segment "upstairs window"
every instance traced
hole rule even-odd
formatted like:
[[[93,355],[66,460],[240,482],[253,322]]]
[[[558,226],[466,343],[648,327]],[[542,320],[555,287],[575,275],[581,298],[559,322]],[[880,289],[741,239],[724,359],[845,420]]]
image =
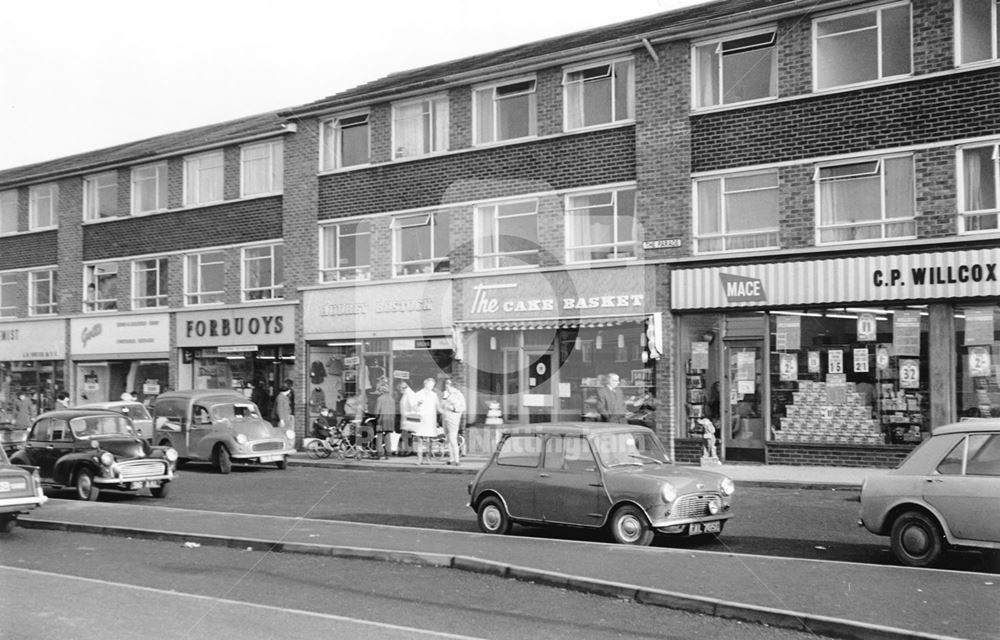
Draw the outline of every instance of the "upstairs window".
[[[0,191],[0,235],[12,234],[18,232],[18,194],[16,190]]]
[[[243,250],[243,300],[258,300],[277,299],[283,297],[284,278],[283,269],[284,265],[282,245],[268,245],[270,246],[247,248]]]
[[[132,173],[132,215],[146,214],[161,211],[167,209],[167,163],[161,163],[133,168]]]
[[[52,269],[33,271],[29,273],[29,315],[33,316],[48,315],[53,315],[57,312],[56,287],[56,271]]]
[[[708,107],[776,97],[777,93],[777,73],[776,34],[774,30],[695,45],[693,54],[695,79],[694,86],[694,103],[696,107]]]
[[[998,201],[998,186],[1000,186],[1000,144],[993,143],[985,145],[971,146],[960,150],[960,181],[959,190],[960,230],[965,232],[994,231],[999,229],[1000,205]]]
[[[18,291],[16,274],[12,273],[0,273],[0,317],[11,318],[17,316],[18,300]]]
[[[371,223],[366,221],[323,226],[320,230],[321,238],[321,263],[320,274],[322,283],[346,280],[367,280],[371,278]]]
[[[57,186],[53,184],[31,186],[29,190],[29,230],[37,230],[53,228],[57,226],[57,212],[56,208],[57,198]]]
[[[133,287],[132,304],[133,308],[154,308],[167,306],[168,278],[168,258],[154,258],[145,260],[140,260],[132,262],[132,281]]]
[[[634,64],[632,60],[622,60],[582,68],[567,70],[564,76],[566,114],[566,130],[573,130],[634,119]]]
[[[283,192],[283,141],[278,140],[243,146],[241,150],[241,197],[249,197],[262,195],[279,194]]]
[[[202,205],[222,201],[224,197],[223,192],[224,177],[223,170],[223,151],[218,151],[184,158],[184,189],[183,198],[184,206]]]
[[[393,238],[393,263],[394,275],[399,276],[449,271],[450,265],[448,257],[449,247],[449,216],[447,212],[428,213],[396,217],[392,222]]]
[[[757,173],[699,179],[695,183],[696,219],[695,230],[696,251],[700,253],[711,252],[779,248],[778,175],[775,170]]]
[[[114,310],[118,308],[117,299],[118,295],[117,284],[118,268],[116,263],[105,263],[87,266],[85,270],[86,290],[84,305],[84,311],[103,311]]]
[[[185,282],[185,304],[190,305],[201,305],[225,302],[225,252],[218,251],[195,254],[187,256],[185,266],[186,271]]]
[[[323,170],[331,170],[370,163],[370,135],[369,114],[365,113],[340,117],[324,122],[322,126],[323,134]]]
[[[959,65],[995,60],[1000,57],[1000,6],[998,0],[957,0],[956,33],[957,44],[956,49]]]
[[[393,105],[393,155],[394,159],[418,156],[447,151],[449,147],[449,106],[447,96],[436,97]]]
[[[536,82],[533,78],[476,89],[474,95],[475,144],[484,144],[535,136],[537,131],[536,116]]]
[[[910,4],[903,3],[815,20],[814,28],[815,88],[821,90],[879,80],[911,73],[911,39]]]
[[[118,178],[117,173],[113,171],[86,177],[84,181],[84,220],[91,221],[116,217],[118,213]]]
[[[635,190],[631,188],[568,196],[566,210],[567,262],[582,262],[631,258],[636,257],[637,232],[635,221]]]
[[[913,157],[905,156],[869,160],[817,167],[815,177],[817,184],[817,200],[819,208],[818,240],[819,244],[916,237]]]
[[[477,269],[494,269],[539,264],[538,227],[538,200],[484,205],[475,207],[475,265]]]

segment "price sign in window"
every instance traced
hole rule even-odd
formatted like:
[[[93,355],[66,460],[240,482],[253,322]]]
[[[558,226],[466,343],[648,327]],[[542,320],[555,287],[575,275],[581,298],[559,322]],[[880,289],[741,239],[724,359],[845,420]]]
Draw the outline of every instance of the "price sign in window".
[[[798,360],[796,354],[780,354],[780,372],[779,376],[781,381],[785,381],[792,382],[797,380],[798,376]]]
[[[919,389],[920,385],[920,380],[919,361],[915,359],[901,359],[899,363],[900,381],[901,388],[908,389]]]
[[[844,373],[844,367],[843,350],[830,350],[828,353],[828,373]]]
[[[968,359],[969,367],[969,375],[972,377],[988,377],[991,373],[991,355],[988,347],[974,347],[969,349]]]
[[[872,341],[876,340],[877,330],[877,324],[876,315],[869,313],[861,313],[857,319],[857,338],[859,342]]]

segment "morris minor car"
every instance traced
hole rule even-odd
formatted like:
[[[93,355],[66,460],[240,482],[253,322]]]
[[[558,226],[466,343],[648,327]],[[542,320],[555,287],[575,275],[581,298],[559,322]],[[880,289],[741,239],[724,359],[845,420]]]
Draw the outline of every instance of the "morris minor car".
[[[43,486],[54,489],[73,489],[79,499],[92,501],[97,499],[102,490],[135,491],[147,488],[154,497],[165,498],[174,475],[177,452],[169,447],[154,447],[138,436],[128,418],[116,412],[92,409],[66,409],[43,413],[33,421],[23,447],[10,460],[15,464],[37,466]]]
[[[43,491],[39,474],[37,468],[23,468],[19,466],[12,465],[4,450],[0,448],[0,532],[5,533],[11,532],[19,515],[27,513],[45,503],[47,499]]]
[[[638,425],[582,423],[554,423],[532,425],[507,431],[502,436],[492,456],[468,488],[470,496],[469,506],[476,512],[479,528],[485,533],[508,534],[513,523],[598,528],[607,527],[616,543],[635,545],[650,545],[656,533],[688,536],[719,535],[732,513],[733,480],[721,474],[672,464],[653,430]]]
[[[243,395],[232,391],[216,389],[167,392],[159,395],[153,403],[154,428],[153,441],[159,445],[176,448],[182,463],[193,461],[210,462],[219,473],[229,474],[234,463],[273,463],[280,469],[286,469],[288,456],[294,452],[295,433],[292,429],[284,430],[276,428],[262,417],[257,406]]]

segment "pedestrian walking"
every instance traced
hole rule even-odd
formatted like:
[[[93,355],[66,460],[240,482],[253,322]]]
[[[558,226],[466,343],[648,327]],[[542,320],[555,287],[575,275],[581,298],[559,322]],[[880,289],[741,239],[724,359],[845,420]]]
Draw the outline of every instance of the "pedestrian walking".
[[[17,427],[25,429],[29,428],[36,414],[34,404],[25,391],[21,390],[15,399],[14,406],[14,422]]]
[[[376,401],[375,411],[376,417],[376,441],[375,445],[376,457],[381,453],[381,458],[387,460],[391,449],[390,440],[395,428],[396,416],[396,405],[388,383],[380,382],[377,389],[379,395]]]
[[[460,454],[458,442],[458,437],[462,418],[466,410],[466,402],[463,394],[454,384],[452,378],[445,378],[444,383],[444,389],[442,395],[442,418],[449,450],[449,465],[458,465],[460,461]]]
[[[278,421],[278,427],[282,429],[294,429],[294,416],[291,410],[291,402],[290,398],[291,390],[288,386],[283,385],[278,394],[275,403],[275,410]]]

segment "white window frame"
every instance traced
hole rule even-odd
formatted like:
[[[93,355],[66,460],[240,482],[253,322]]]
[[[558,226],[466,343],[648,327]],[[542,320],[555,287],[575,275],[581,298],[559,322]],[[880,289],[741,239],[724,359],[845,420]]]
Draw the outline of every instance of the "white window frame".
[[[440,252],[441,247],[438,248],[435,233],[441,224],[440,217],[444,217],[446,223],[450,223],[450,217],[447,211],[438,211],[427,213],[405,214],[393,217],[391,224],[392,236],[393,277],[404,277],[434,273],[446,272],[450,270],[450,247],[444,247],[444,253]],[[428,224],[430,228],[430,237],[429,257],[416,260],[403,261],[401,255],[401,240],[400,235],[403,229],[420,227]],[[448,240],[450,244],[450,229]]]
[[[241,251],[241,298],[244,302],[253,301],[280,299],[284,297],[284,249],[282,244],[272,244],[248,247],[244,247]],[[251,282],[254,274],[262,272],[252,268],[255,264],[265,264],[264,269],[267,282]]]
[[[612,59],[570,66],[564,69],[563,79],[564,131],[576,131],[604,127],[634,121],[635,103],[635,66],[633,57],[622,57]],[[587,83],[599,79],[610,79],[611,92],[609,109],[610,119],[604,123],[585,124],[586,116],[584,109],[586,102],[583,91]],[[618,65],[625,65],[628,73],[626,88],[626,105],[624,114],[617,113],[618,105],[618,84],[615,80]],[[571,75],[602,68],[609,67],[608,74],[599,78],[583,78],[570,80]],[[571,126],[571,112],[577,108],[581,113],[579,126]],[[571,88],[580,85],[580,89],[574,96]],[[574,98],[580,98],[579,105]]]
[[[198,206],[217,203],[224,200],[225,183],[224,174],[224,151],[218,150],[185,157],[183,163],[183,203],[185,207]],[[217,193],[213,192],[203,193],[207,189],[217,189]]]
[[[240,198],[258,197],[281,194],[283,190],[283,140],[279,139],[244,145],[240,148]],[[251,183],[249,179],[251,170],[259,166],[255,163],[260,163],[263,175],[262,186],[256,190],[251,190]],[[259,150],[267,150],[266,155],[260,158],[248,158],[248,153]]]
[[[57,228],[58,224],[57,212],[58,194],[58,186],[54,183],[34,185],[29,188],[29,230],[33,231]]]
[[[473,87],[473,144],[477,146],[507,143],[515,141],[526,140],[537,137],[537,77],[531,75]],[[517,97],[521,95],[529,95],[529,118],[527,135],[514,138],[499,138],[498,101],[507,98]],[[491,130],[489,139],[480,139],[480,124],[483,114],[479,105],[479,95],[480,93],[491,92],[490,106]],[[531,83],[529,89],[524,90],[504,96],[497,96],[498,89]]]
[[[153,308],[160,308],[168,306],[168,290],[169,285],[168,274],[169,262],[166,257],[155,257],[132,261],[131,267],[132,294],[131,299],[132,309]],[[153,277],[156,291],[151,296],[142,290],[150,273]],[[154,263],[154,268],[147,268],[143,263]]]
[[[637,205],[632,214],[633,238],[623,240],[618,238],[619,202],[619,194],[628,191],[632,191],[634,204],[638,194],[635,186],[595,189],[565,194],[565,238],[566,262],[574,264],[632,259],[636,259],[638,248],[638,226]],[[570,245],[572,236],[571,229],[575,212],[585,211],[588,207],[572,207],[573,198],[605,194],[612,194],[610,206],[613,206],[613,231],[611,243],[602,243],[583,245]],[[606,246],[610,246],[611,250],[605,258],[573,259],[573,253]]]
[[[392,147],[394,160],[419,157],[443,153],[449,150],[450,121],[449,102],[447,94],[440,94],[413,100],[401,101],[392,105]],[[408,151],[399,146],[402,127],[400,111],[405,108],[420,105],[422,110],[419,120],[420,124],[420,136],[422,144],[422,150],[416,152]]]
[[[226,253],[222,250],[199,252],[185,255],[184,262],[184,296],[185,306],[204,306],[224,303],[226,295],[225,285],[226,277]],[[214,290],[205,290],[205,278],[203,268],[221,268],[221,288]]]
[[[28,316],[41,316],[56,315],[58,308],[56,287],[57,285],[57,274],[55,269],[41,269],[28,272],[28,278],[29,283],[28,290]],[[48,282],[48,296],[44,299],[39,299],[37,292],[38,285],[43,282]]]
[[[372,233],[370,220],[365,219],[333,224],[327,224],[320,227],[320,282],[331,282],[357,280],[370,280],[372,276],[371,265],[371,243]],[[368,237],[368,253],[369,259],[367,264],[341,265],[342,259],[340,238],[361,238]],[[355,226],[358,230],[354,233],[341,233],[347,225]],[[332,256],[327,248],[331,246],[329,234],[333,234],[332,243]]]
[[[168,195],[167,188],[168,174],[166,162],[156,163],[133,167],[131,174],[131,210],[133,216],[147,215],[165,211],[168,206]],[[155,206],[150,209],[142,209],[140,193],[151,187],[154,191],[155,196]],[[150,170],[154,172],[151,176],[139,175]]]
[[[916,198],[914,157],[907,154],[875,156],[818,164],[814,168],[816,215],[816,231],[815,240],[817,246],[824,246],[865,242],[883,242],[887,240],[904,240],[916,238]],[[864,178],[879,177],[879,204],[881,217],[877,219],[851,221],[822,225],[823,213],[823,203],[822,186],[824,182],[830,182]],[[889,218],[887,215],[891,207],[887,200],[887,184],[886,165],[889,160],[908,159],[910,163],[910,201],[908,209],[911,215],[905,217]],[[881,233],[876,237],[866,237],[823,241],[823,231],[846,230],[878,226]],[[858,173],[825,178],[822,175],[823,170],[858,165]],[[886,235],[887,228],[893,225],[912,224],[913,233],[905,235]],[[869,169],[863,165],[875,165]]]
[[[695,252],[699,254],[745,251],[771,250],[780,248],[780,204],[777,200],[779,193],[779,178],[777,169],[770,170],[725,174],[698,178],[693,181],[694,222],[693,220]],[[742,194],[765,191],[772,191],[776,194],[776,206],[774,212],[774,226],[742,231],[734,231],[730,229],[732,217],[739,216],[738,212],[730,213],[733,197]],[[709,232],[701,230],[702,212],[702,200],[699,187],[710,182],[718,182],[720,229],[716,232]],[[774,175],[774,186],[739,188],[728,183],[743,178],[751,178],[766,175]],[[742,240],[753,242],[755,238],[763,239],[764,243],[753,246],[738,246],[730,247],[730,244],[740,245]],[[721,243],[721,248],[713,249],[702,248],[703,243]]]
[[[966,3],[973,0],[955,0],[955,48],[954,53],[956,66],[968,66],[994,62],[1000,59],[1000,3],[995,0],[974,0],[978,2],[987,2],[990,6],[989,30],[990,46],[990,55],[986,57],[967,61],[963,60],[963,45],[965,40],[964,15],[966,8]]]
[[[118,275],[119,271],[118,264],[113,262],[100,263],[85,265],[84,272],[84,303],[83,307],[85,312],[101,312],[118,310],[118,286],[119,282]],[[113,281],[114,290],[112,295],[106,295],[101,284],[106,281]]]
[[[18,192],[15,188],[10,190],[0,191],[0,236],[7,235],[12,235],[18,233],[18,221],[19,217],[18,204]]]
[[[473,217],[474,223],[475,253],[474,260],[475,270],[493,270],[522,267],[535,267],[539,264],[540,254],[538,247],[538,234],[539,202],[537,198],[531,198],[480,204],[474,207]],[[535,237],[528,239],[535,245],[534,249],[515,251],[501,251],[500,246],[500,223],[503,219],[533,217],[535,222]],[[488,253],[483,242],[487,236],[491,238],[494,250]],[[521,205],[533,205],[532,211],[520,211],[516,209]],[[511,259],[520,262],[517,264],[503,264]],[[523,260],[533,256],[533,260]],[[485,223],[488,216],[488,229]]]
[[[0,318],[10,318],[17,317],[18,306],[18,276],[16,272],[0,272]]]
[[[812,25],[813,83],[814,92],[827,91],[882,82],[893,79],[910,76],[913,72],[913,19],[911,2],[907,1],[886,4],[814,19]],[[821,23],[872,13],[876,14],[875,26],[856,29],[852,32],[858,32],[871,29],[875,29],[877,42],[875,77],[843,84],[832,84],[828,86],[821,86],[820,71],[821,62],[820,58],[819,45],[821,39],[835,37],[834,35],[820,36],[818,32]],[[888,74],[884,68],[884,51],[894,46],[895,41],[883,32],[883,16],[885,11],[904,7],[908,8],[909,27],[907,31],[909,52],[909,69],[904,73]],[[839,36],[851,32],[845,31],[835,35]]]
[[[118,175],[116,171],[110,171],[84,177],[84,221],[94,221],[111,218],[118,217]],[[106,204],[110,193],[111,212],[107,215],[101,215],[102,204]]]
[[[345,169],[368,166],[371,162],[371,113],[366,111],[348,113],[323,121],[320,128],[322,171]],[[365,128],[365,157],[363,161],[345,164],[343,154],[344,150],[343,139],[343,134],[346,129],[362,126]]]
[[[725,37],[699,41],[692,44],[691,49],[692,79],[692,90],[691,103],[694,109],[708,109],[737,104],[751,103],[776,99],[778,78],[777,61],[777,29],[773,27],[765,29],[761,29],[733,34]],[[772,59],[771,70],[770,95],[738,100],[726,100],[727,79],[725,74],[724,55],[723,50],[727,44],[759,37],[769,35],[771,39],[770,46]],[[716,94],[716,101],[708,102],[702,99],[704,83],[714,80],[710,78],[704,78],[699,63],[698,50],[715,45],[715,57],[718,86],[714,87]],[[747,46],[740,49],[735,49],[727,53],[737,53],[762,49],[766,46]]]
[[[958,148],[956,161],[957,171],[957,184],[959,223],[959,234],[996,233],[1000,228],[1000,141],[993,141],[983,143],[964,145]],[[978,149],[991,149],[990,155],[995,202],[993,207],[973,207],[968,198],[967,181],[974,178],[967,175],[966,164],[966,152]],[[994,226],[984,227],[982,222],[992,220]]]

